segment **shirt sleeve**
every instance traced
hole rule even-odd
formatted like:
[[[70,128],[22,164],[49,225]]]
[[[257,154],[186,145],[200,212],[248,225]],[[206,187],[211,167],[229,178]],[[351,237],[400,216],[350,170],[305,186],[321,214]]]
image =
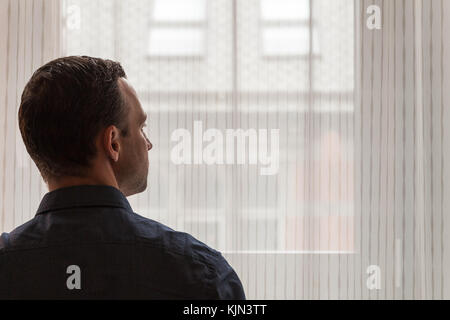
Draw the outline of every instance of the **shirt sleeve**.
[[[232,267],[228,263],[220,253],[215,268],[215,276],[212,282],[212,299],[223,300],[244,300],[246,299],[243,287],[241,282],[238,276]]]

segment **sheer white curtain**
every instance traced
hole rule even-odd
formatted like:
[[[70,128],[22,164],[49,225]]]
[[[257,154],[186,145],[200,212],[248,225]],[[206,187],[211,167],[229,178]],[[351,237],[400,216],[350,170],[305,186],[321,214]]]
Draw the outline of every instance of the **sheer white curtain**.
[[[58,57],[60,53],[60,2],[56,0],[0,0],[0,232],[8,231],[33,217],[42,196],[47,190],[34,163],[27,153],[19,130],[17,114],[21,95],[25,84],[37,68],[46,62]]]
[[[450,4],[446,1],[384,1],[361,1],[360,14],[371,4],[379,5],[383,13],[383,28],[378,31],[369,31],[361,20],[360,46],[357,53],[359,70],[355,77],[359,87],[355,101],[358,106],[355,113],[356,161],[356,189],[355,208],[361,214],[356,224],[358,232],[357,242],[361,256],[355,267],[356,277],[366,278],[365,269],[367,265],[375,264],[380,266],[384,274],[381,290],[367,291],[363,286],[360,293],[363,298],[449,298],[449,279],[444,272],[449,266],[449,197],[450,193],[448,161],[450,156],[449,129],[445,124],[450,120],[449,106],[449,39],[445,34],[450,22]]]
[[[47,191],[25,149],[17,127],[17,109],[24,83],[38,66],[59,55],[80,54],[115,59],[122,63],[149,116],[149,136],[155,147],[150,152],[149,190],[128,198],[136,212],[181,231],[186,231],[223,253],[239,275],[249,299],[379,299],[450,298],[450,278],[444,271],[450,267],[449,202],[450,112],[448,108],[450,96],[450,39],[444,35],[450,27],[450,2],[443,0],[354,0],[95,0],[29,1],[1,0],[0,21],[0,183],[0,231],[7,231],[33,217],[41,196]],[[227,132],[237,134],[239,128],[248,135],[245,148],[240,150],[238,141],[228,150]],[[371,4],[380,8],[381,29],[368,29],[366,21],[374,12],[366,13]],[[188,161],[180,157],[176,135],[191,138]],[[208,154],[208,142],[221,136],[222,163],[219,148]],[[210,133],[210,141],[200,135]],[[273,174],[261,174],[269,168]]]

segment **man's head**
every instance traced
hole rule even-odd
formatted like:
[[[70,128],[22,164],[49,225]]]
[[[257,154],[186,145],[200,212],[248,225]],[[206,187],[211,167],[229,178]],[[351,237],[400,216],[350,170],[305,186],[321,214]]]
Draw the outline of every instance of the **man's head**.
[[[141,192],[147,188],[148,152],[152,147],[144,132],[146,116],[140,104],[135,91],[126,79],[126,74],[119,63],[98,58],[74,56],[56,59],[39,68],[33,75],[23,91],[19,113],[19,127],[28,152],[40,171],[43,178],[48,184],[61,185],[65,180],[82,181],[101,184],[106,183],[116,185],[126,196]]]

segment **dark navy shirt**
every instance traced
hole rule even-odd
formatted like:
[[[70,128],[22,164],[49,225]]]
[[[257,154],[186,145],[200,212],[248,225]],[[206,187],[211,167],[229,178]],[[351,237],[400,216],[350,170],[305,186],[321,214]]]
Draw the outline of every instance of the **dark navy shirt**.
[[[121,191],[111,186],[93,186],[86,185],[61,188],[48,193],[43,197],[35,217],[11,232],[0,234],[0,298],[5,299],[188,299],[245,299],[245,295],[240,281],[236,273],[219,252],[209,247],[186,233],[175,231],[162,224],[134,213],[129,203]]]

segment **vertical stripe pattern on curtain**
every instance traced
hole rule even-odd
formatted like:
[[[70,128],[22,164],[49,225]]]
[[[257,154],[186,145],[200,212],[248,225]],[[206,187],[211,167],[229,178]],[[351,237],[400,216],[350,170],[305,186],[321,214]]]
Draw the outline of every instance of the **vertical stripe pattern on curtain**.
[[[34,163],[29,156],[24,146],[18,125],[17,113],[23,88],[35,70],[46,62],[58,57],[60,53],[60,0],[0,0],[0,123],[0,232],[8,231],[32,218],[36,211],[42,196],[48,192]]]

